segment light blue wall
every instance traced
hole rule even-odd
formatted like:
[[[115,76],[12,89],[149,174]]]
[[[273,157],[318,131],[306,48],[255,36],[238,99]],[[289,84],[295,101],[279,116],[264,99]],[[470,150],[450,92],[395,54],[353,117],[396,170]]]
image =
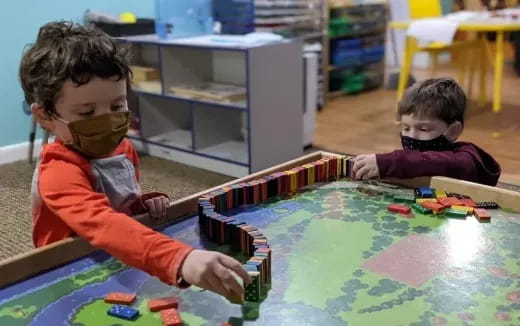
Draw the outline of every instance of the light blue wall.
[[[55,20],[73,20],[81,23],[84,11],[88,8],[106,12],[117,15],[123,11],[132,11],[139,17],[153,17],[154,11],[154,0],[45,0],[0,0],[0,146],[8,145],[27,141],[30,124],[29,117],[24,114],[22,110],[23,95],[18,78],[18,68],[24,46],[28,43],[33,42],[40,26],[47,22]]]

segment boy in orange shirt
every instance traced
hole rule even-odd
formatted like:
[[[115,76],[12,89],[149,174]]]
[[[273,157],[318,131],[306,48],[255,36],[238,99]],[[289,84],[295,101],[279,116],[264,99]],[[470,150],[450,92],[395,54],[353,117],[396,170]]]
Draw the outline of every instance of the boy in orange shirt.
[[[159,193],[141,195],[139,184],[138,157],[131,143],[125,137],[129,124],[129,115],[126,98],[128,81],[131,76],[127,48],[119,44],[103,33],[65,22],[52,22],[41,27],[36,42],[24,53],[20,68],[20,77],[26,100],[42,127],[53,132],[57,138],[54,143],[44,146],[33,180],[33,241],[37,248],[78,234],[95,247],[102,249],[129,265],[147,272],[168,284],[184,288],[192,284],[226,296],[241,295],[244,289],[237,281],[234,274],[239,275],[247,284],[251,280],[238,261],[217,252],[198,250],[155,231],[132,219],[129,215],[149,211],[152,217],[165,216],[170,199]]]

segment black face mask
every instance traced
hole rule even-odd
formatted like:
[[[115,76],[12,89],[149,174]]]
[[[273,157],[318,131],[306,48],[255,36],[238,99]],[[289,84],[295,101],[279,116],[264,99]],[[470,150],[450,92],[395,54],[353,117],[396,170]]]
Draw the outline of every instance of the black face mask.
[[[441,151],[450,150],[452,147],[452,142],[449,141],[444,134],[442,134],[434,139],[428,140],[420,140],[405,136],[401,135],[401,141],[403,149],[415,150],[423,152],[426,151]]]

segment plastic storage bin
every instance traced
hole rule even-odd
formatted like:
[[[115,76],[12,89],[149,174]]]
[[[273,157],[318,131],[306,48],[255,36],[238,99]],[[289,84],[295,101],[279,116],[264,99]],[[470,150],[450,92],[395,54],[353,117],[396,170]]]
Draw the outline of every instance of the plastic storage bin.
[[[339,50],[332,53],[331,58],[331,63],[336,66],[346,66],[344,67],[359,65],[362,63],[362,58],[363,50]]]
[[[170,39],[203,35],[214,33],[213,32],[212,5],[211,0],[155,0],[156,26],[156,32],[160,39]]]
[[[362,59],[363,63],[373,63],[381,61],[384,57],[384,51],[385,51],[383,46],[377,46],[375,47],[371,47],[363,49]]]

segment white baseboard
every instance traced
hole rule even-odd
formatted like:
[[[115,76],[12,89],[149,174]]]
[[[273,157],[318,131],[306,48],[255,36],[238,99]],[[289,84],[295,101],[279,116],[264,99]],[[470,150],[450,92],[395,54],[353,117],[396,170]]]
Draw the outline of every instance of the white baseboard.
[[[29,142],[20,143],[6,146],[0,147],[0,165],[28,159]],[[42,141],[43,140],[39,139],[34,141],[33,157],[36,162],[38,157],[41,150]]]

